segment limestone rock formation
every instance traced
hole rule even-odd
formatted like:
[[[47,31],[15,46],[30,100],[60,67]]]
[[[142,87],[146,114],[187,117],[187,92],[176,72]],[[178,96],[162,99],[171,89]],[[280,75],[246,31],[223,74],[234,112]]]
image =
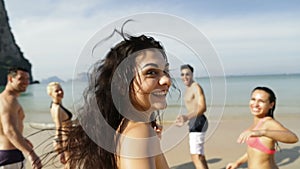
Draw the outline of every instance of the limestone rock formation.
[[[30,76],[30,81],[32,84],[32,77],[31,68],[32,66],[30,62],[25,58],[24,57],[19,47],[16,43],[10,27],[7,12],[5,8],[4,0],[0,0],[0,85],[5,85],[7,80],[7,69],[12,66],[21,67],[25,69],[29,70]]]

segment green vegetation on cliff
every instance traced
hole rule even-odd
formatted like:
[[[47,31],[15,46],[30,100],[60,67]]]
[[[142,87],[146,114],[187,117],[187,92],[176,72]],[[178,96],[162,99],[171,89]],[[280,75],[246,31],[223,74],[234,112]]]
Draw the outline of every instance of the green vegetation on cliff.
[[[32,82],[32,76],[31,69],[32,65],[31,64],[24,56],[19,47],[16,43],[10,27],[7,12],[5,8],[4,0],[0,0],[0,85],[4,85],[6,84],[7,76],[7,69],[14,66],[17,67],[21,67],[25,69],[29,70],[31,84]]]

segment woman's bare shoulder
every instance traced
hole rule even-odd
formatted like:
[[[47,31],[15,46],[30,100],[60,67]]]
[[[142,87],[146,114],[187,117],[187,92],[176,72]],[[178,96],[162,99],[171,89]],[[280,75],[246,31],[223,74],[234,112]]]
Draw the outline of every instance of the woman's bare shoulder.
[[[120,148],[119,150],[122,155],[125,156],[146,157],[153,156],[153,154],[157,154],[160,150],[159,140],[156,134],[151,126],[147,123],[138,122],[138,123],[129,124],[125,129],[121,136],[119,144]]]
[[[265,117],[264,122],[265,127],[268,129],[274,129],[283,128],[283,126],[280,122],[276,120],[271,117]]]
[[[139,122],[129,122],[129,123],[125,129],[123,133],[125,135],[129,137],[138,138],[145,138],[149,137],[154,134],[154,130],[152,128],[149,123]]]

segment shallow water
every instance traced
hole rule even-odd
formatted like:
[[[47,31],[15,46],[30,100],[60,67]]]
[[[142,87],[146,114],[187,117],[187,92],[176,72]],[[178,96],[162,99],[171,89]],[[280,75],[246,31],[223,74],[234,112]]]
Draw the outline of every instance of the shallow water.
[[[226,98],[212,98],[212,93],[216,90],[211,88],[211,83],[210,78],[197,78],[196,80],[202,87],[205,93],[208,108],[206,113],[209,118],[218,120],[222,116],[234,116],[248,114],[248,104],[251,90],[257,86],[267,86],[271,88],[275,91],[277,98],[277,106],[275,114],[292,113],[299,113],[300,107],[300,90],[299,86],[300,82],[300,75],[264,75],[262,76],[238,76],[226,77],[226,85],[224,90],[226,90]],[[47,84],[35,84],[29,86],[26,92],[19,97],[20,102],[24,109],[26,115],[25,122],[44,123],[48,123],[52,122],[49,111],[50,99],[46,92],[46,88]],[[63,102],[64,106],[74,112],[74,105],[78,105],[78,100],[80,100],[83,92],[87,84],[83,82],[72,83],[71,81],[66,83],[62,83],[62,86],[65,92],[65,96]],[[186,112],[182,104],[182,100],[178,90],[172,90],[168,98],[168,108],[161,113],[164,113],[163,120],[168,121],[173,121],[178,114]],[[184,87],[180,79],[175,79],[179,90],[183,93],[184,91]],[[224,109],[232,109],[236,111],[230,111],[223,115]],[[214,112],[210,111],[214,109]]]

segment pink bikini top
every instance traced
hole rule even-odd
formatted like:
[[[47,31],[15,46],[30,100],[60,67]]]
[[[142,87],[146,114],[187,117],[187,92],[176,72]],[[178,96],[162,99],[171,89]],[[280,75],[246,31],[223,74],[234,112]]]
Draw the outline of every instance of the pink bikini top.
[[[267,147],[260,141],[259,137],[250,137],[246,142],[248,145],[249,146],[253,148],[257,149],[265,153],[270,154],[275,154],[276,150],[272,150]],[[260,120],[253,130],[255,130],[259,128],[262,123],[267,119],[265,118],[264,118]]]

